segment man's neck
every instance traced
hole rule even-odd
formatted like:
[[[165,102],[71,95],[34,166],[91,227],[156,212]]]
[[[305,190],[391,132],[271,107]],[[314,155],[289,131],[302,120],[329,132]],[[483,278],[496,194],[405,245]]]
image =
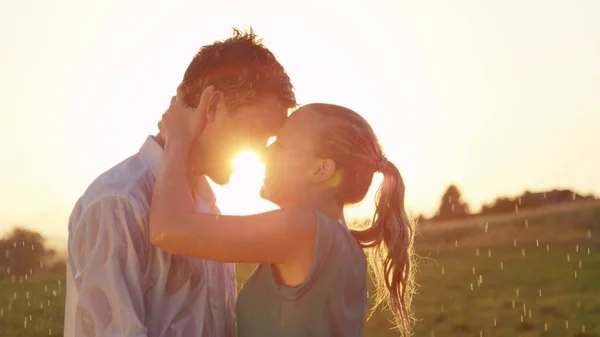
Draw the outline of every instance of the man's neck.
[[[188,183],[193,193],[197,193],[196,189],[198,181],[198,172],[196,172],[192,169],[191,169],[188,164],[188,167],[186,171],[187,173],[187,177]],[[153,138],[160,147],[164,150],[165,144],[165,139],[163,135],[160,132],[156,134]]]
[[[164,149],[165,144],[165,140],[163,135],[159,132],[154,136],[153,137],[154,139],[160,147]]]

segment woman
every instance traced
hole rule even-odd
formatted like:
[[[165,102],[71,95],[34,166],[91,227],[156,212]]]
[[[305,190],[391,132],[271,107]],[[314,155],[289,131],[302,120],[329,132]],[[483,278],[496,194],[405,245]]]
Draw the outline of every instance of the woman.
[[[197,111],[181,106],[170,110],[161,123],[161,132],[167,133],[165,151],[155,186],[150,214],[150,236],[153,244],[172,254],[230,262],[259,264],[239,295],[237,303],[238,336],[363,336],[367,310],[367,252],[375,275],[376,293],[375,304],[387,303],[397,321],[397,326],[404,335],[409,335],[413,320],[410,308],[413,289],[413,245],[414,227],[408,219],[404,207],[404,185],[397,167],[386,159],[371,127],[362,117],[347,108],[326,104],[312,104],[301,107],[288,118],[274,143],[268,148],[262,197],[280,206],[280,210],[246,216],[225,216],[196,212],[187,185],[185,166],[191,141],[201,128],[208,97],[213,89],[209,87],[202,95]],[[349,230],[343,219],[343,206],[359,202],[366,196],[375,172],[383,173],[383,181],[377,196],[375,213],[370,227],[360,230]]]

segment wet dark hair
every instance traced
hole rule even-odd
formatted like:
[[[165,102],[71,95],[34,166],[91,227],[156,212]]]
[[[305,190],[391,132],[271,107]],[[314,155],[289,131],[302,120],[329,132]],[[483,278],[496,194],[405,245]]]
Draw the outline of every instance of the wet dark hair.
[[[375,304],[373,310],[384,302],[393,313],[396,320],[397,327],[403,335],[408,336],[414,324],[414,319],[411,308],[412,297],[415,290],[414,274],[416,259],[413,246],[415,229],[414,223],[408,219],[404,206],[405,186],[398,168],[391,162],[386,159],[376,136],[368,122],[357,113],[347,108],[335,105],[318,103],[307,105],[319,114],[323,122],[318,142],[317,157],[332,159],[336,164],[337,185],[334,192],[334,199],[342,205],[354,204],[363,200],[371,185],[375,172],[382,172],[383,180],[376,197],[376,209],[370,227],[352,230],[353,235],[361,246],[367,249],[372,275],[376,288]]]
[[[256,36],[251,28],[247,32],[233,28],[233,37],[201,47],[187,68],[180,86],[185,95],[184,100],[190,106],[195,107],[199,104],[200,95],[206,86],[212,85],[217,89],[223,91],[225,95],[225,100],[229,107],[234,108],[262,99],[267,95],[273,95],[284,107],[291,108],[297,106],[293,87],[285,70],[275,57],[272,52],[263,45],[261,40]]]

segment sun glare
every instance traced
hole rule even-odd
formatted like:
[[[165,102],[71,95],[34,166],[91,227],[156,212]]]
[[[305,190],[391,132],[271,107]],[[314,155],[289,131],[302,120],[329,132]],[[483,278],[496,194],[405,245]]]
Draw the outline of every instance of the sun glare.
[[[257,155],[252,152],[244,152],[238,155],[234,161],[234,166],[235,174],[238,174],[242,176],[256,178],[261,179],[264,174],[264,165],[259,159]]]
[[[236,214],[241,215],[258,213],[274,209],[277,207],[269,202],[260,198],[260,191],[264,174],[264,165],[256,154],[252,152],[245,152],[238,155],[234,161],[234,172],[228,185],[222,188],[217,188],[218,193],[219,207],[224,214]]]

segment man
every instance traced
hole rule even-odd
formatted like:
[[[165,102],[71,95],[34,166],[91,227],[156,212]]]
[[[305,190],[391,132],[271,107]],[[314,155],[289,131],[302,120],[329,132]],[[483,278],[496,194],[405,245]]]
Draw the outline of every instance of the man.
[[[148,214],[153,186],[163,150],[164,139],[160,134],[148,137],[139,152],[107,171],[95,180],[76,204],[69,220],[69,250],[67,272],[67,293],[65,319],[65,337],[97,336],[154,337],[229,336],[235,335],[235,307],[236,283],[232,264],[172,256],[151,245],[148,236]],[[177,98],[182,99],[191,107],[197,106],[203,89],[210,85],[216,89],[211,97],[205,125],[200,137],[194,140],[187,171],[191,189],[199,211],[218,213],[214,196],[207,181],[206,175],[218,184],[226,184],[232,172],[232,160],[237,152],[248,149],[260,151],[284,122],[289,108],[296,105],[293,88],[284,69],[274,56],[251,31],[247,33],[235,30],[232,38],[200,48],[190,64],[172,102]]]

